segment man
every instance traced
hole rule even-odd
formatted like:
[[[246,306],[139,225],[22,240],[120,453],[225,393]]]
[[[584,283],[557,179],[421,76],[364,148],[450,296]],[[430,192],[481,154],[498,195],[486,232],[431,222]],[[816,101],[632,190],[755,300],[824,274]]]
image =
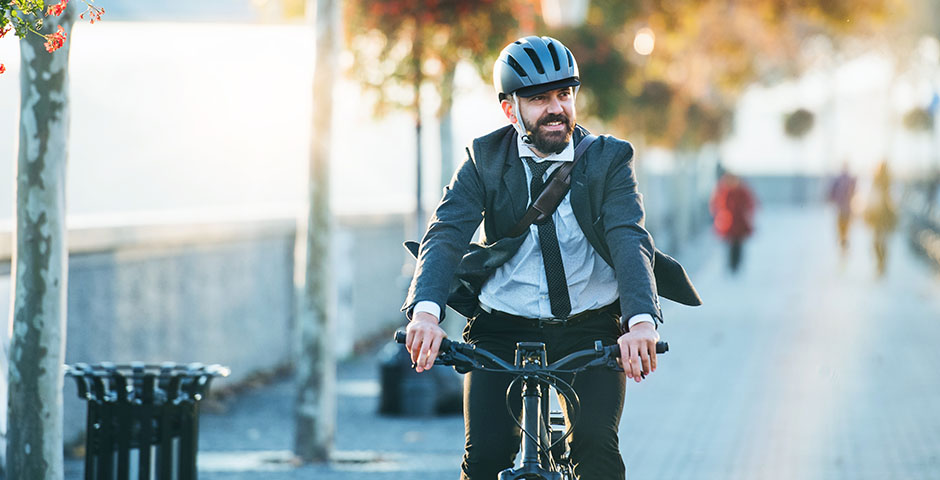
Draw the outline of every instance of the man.
[[[740,265],[744,241],[753,233],[753,217],[757,204],[756,197],[748,186],[737,175],[727,172],[720,179],[712,196],[709,206],[714,218],[713,222],[716,233],[724,239],[729,245],[728,265],[731,273],[736,273]]]
[[[831,182],[828,194],[828,200],[836,206],[837,210],[837,229],[840,247],[843,255],[847,254],[848,246],[848,235],[852,212],[852,205],[856,187],[856,178],[849,173],[848,163],[845,162],[839,175]]]
[[[643,225],[644,213],[632,165],[632,145],[606,135],[593,142],[571,172],[571,188],[548,221],[530,226],[524,234],[510,238],[509,233],[538,194],[544,180],[563,162],[572,162],[575,147],[588,132],[576,124],[575,98],[580,82],[577,64],[571,52],[555,38],[530,36],[506,46],[495,65],[494,84],[509,125],[477,139],[446,191],[420,244],[415,275],[403,309],[409,317],[406,345],[419,373],[432,367],[445,332],[438,326],[445,303],[454,299],[454,275],[465,271],[462,258],[477,227],[483,222],[482,243],[487,259],[479,290],[471,293],[472,308],[463,338],[510,361],[517,341],[545,342],[550,362],[579,349],[592,348],[595,340],[620,344],[625,375],[637,382],[656,369],[657,321],[661,320],[653,255],[674,267],[669,284],[686,303],[697,304],[698,298],[680,266],[656,251]],[[574,386],[582,402],[582,416],[569,440],[576,474],[580,480],[608,480],[626,477],[619,451],[617,433],[625,391],[625,376],[611,370],[580,373]],[[498,373],[470,372],[465,381],[464,402],[466,441],[462,480],[493,480],[501,470],[511,467],[520,443],[520,432],[504,405],[509,378]]]
[[[887,159],[883,159],[877,166],[872,182],[872,186],[868,200],[868,204],[864,212],[864,218],[867,224],[871,227],[873,235],[873,248],[876,259],[876,271],[879,278],[885,275],[886,270],[888,238],[897,225],[898,219],[897,209],[891,192],[892,178]]]

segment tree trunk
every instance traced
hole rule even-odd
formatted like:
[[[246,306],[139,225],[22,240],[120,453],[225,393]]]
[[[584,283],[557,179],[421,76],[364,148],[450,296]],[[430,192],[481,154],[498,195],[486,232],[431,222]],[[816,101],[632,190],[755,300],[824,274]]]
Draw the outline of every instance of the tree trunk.
[[[7,476],[14,479],[60,480],[63,476],[62,414],[67,282],[67,260],[65,190],[69,115],[68,92],[68,68],[69,42],[53,54],[45,51],[42,37],[31,33],[21,41],[21,103],[16,195],[16,239],[11,264],[14,295],[9,371]],[[68,8],[60,17],[46,16],[44,33],[54,32],[60,24],[71,34],[74,8]]]
[[[444,66],[444,72],[441,84],[441,103],[439,111],[439,126],[441,157],[441,189],[449,184],[451,178],[456,168],[453,149],[452,115],[456,62],[446,62]]]
[[[301,353],[297,368],[298,391],[296,405],[295,455],[304,462],[323,462],[329,459],[334,439],[336,418],[335,393],[335,362],[332,349],[333,337],[332,323],[328,311],[330,295],[330,219],[329,192],[329,162],[331,151],[332,107],[339,27],[338,0],[316,0],[316,60],[313,88],[313,113],[309,175],[308,207],[304,269],[305,274],[298,315],[301,344]]]
[[[412,52],[414,75],[414,107],[416,142],[416,206],[415,217],[417,238],[421,239],[424,232],[424,215],[422,203],[422,165],[423,161],[421,105],[421,86],[423,82],[422,63],[423,55],[420,21],[416,16],[415,21],[415,31]]]

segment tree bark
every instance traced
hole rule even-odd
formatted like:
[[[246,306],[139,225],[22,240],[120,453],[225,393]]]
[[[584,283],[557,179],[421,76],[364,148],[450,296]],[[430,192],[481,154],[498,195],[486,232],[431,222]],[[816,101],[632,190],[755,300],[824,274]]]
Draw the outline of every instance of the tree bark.
[[[15,245],[12,258],[13,314],[9,369],[7,472],[8,478],[60,480],[63,476],[62,414],[67,284],[67,259],[65,191],[69,123],[68,72],[69,41],[55,53],[45,52],[43,37],[30,33],[21,43],[21,101],[18,160],[17,164]],[[69,7],[60,17],[50,16],[45,19],[44,33],[54,32],[60,24],[70,34],[75,10]]]
[[[339,27],[338,0],[316,0],[316,60],[313,87],[313,114],[309,171],[308,208],[304,257],[304,279],[298,315],[298,323],[301,342],[300,357],[297,367],[298,389],[296,407],[295,455],[303,462],[323,462],[328,460],[333,446],[336,419],[335,392],[335,367],[332,324],[329,314],[330,286],[330,240],[329,161],[331,153],[332,107]]]

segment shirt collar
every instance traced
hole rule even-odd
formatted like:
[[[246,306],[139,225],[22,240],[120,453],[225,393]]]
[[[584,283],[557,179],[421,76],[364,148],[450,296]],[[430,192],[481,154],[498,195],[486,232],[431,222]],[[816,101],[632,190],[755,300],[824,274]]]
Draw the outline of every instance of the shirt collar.
[[[574,153],[573,141],[569,141],[564,150],[559,153],[554,153],[544,158],[541,158],[532,151],[527,143],[523,140],[521,136],[517,135],[517,144],[520,158],[532,157],[538,164],[544,161],[565,162],[569,162],[573,161]]]

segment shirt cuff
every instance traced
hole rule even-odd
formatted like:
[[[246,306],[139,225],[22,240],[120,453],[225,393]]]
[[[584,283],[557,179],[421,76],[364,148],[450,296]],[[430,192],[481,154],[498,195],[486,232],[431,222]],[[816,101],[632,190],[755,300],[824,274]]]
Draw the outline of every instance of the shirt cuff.
[[[413,309],[413,313],[423,312],[428,313],[432,315],[440,322],[441,307],[437,303],[430,301],[418,301]]]
[[[643,313],[632,316],[629,320],[627,325],[630,330],[636,325],[640,323],[647,322],[653,324],[655,328],[655,322],[650,314],[646,313]]]

